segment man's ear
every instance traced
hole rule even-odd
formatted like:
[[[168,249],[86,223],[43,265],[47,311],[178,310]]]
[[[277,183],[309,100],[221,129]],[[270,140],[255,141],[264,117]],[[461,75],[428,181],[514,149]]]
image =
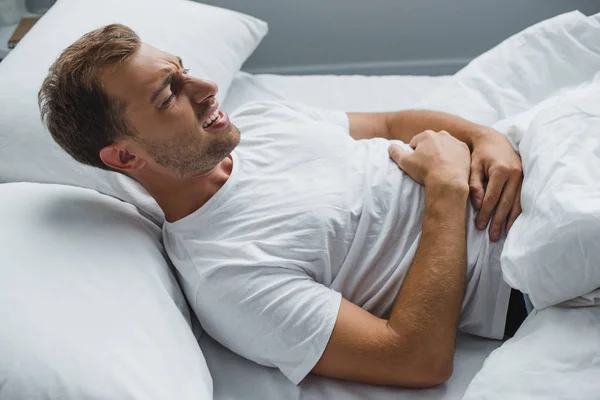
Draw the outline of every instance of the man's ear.
[[[101,149],[99,155],[101,159],[108,167],[125,172],[129,172],[141,168],[145,164],[143,160],[130,151],[123,143],[116,143],[107,146]]]

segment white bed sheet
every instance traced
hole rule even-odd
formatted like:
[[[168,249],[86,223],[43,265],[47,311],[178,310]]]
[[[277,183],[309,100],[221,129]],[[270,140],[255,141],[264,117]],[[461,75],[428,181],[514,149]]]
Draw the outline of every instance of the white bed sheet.
[[[500,346],[501,342],[464,335],[459,336],[455,361],[455,371],[450,381],[435,388],[424,390],[411,390],[354,383],[309,375],[298,387],[291,384],[278,370],[257,365],[240,357],[226,349],[205,334],[199,340],[213,378],[215,400],[252,399],[268,400],[273,399],[301,399],[305,400],[334,399],[354,400],[363,399],[379,400],[396,399],[404,400],[409,399],[460,399],[474,376],[481,368],[484,361],[493,350]],[[449,77],[426,77],[392,76],[376,77],[354,76],[299,76],[253,75],[241,72],[236,78],[222,106],[223,110],[230,111],[250,101],[261,100],[287,100],[305,103],[311,105],[348,111],[375,111],[398,110],[412,107],[434,89],[446,81]]]
[[[286,76],[266,74],[256,75],[240,72],[233,81],[230,91],[223,103],[222,107],[227,113],[248,102],[258,100],[286,100],[303,103],[319,107],[341,109],[347,111],[361,111],[368,112],[397,110],[410,108],[448,80],[447,76],[434,77],[424,76],[368,76],[350,75],[346,76],[326,75],[300,76]]]

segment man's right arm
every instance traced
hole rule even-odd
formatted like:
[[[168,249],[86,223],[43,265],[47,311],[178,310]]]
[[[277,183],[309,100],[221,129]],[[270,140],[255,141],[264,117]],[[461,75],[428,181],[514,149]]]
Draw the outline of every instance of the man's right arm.
[[[466,263],[466,208],[469,191],[468,182],[468,149],[462,144],[465,149],[456,148],[461,156],[466,152],[466,179],[461,166],[444,165],[444,154],[440,160],[418,154],[412,159],[398,163],[414,179],[425,185],[425,203],[422,233],[414,260],[395,301],[389,320],[379,318],[343,299],[330,340],[322,356],[312,372],[321,375],[368,383],[412,387],[429,387],[445,382],[451,376],[456,337],[465,285]],[[453,147],[457,144],[444,139],[437,144],[437,151],[444,151],[445,146]],[[447,162],[457,155],[451,152],[445,156]],[[431,150],[430,143],[425,143],[423,151]],[[430,173],[427,169],[440,168]]]

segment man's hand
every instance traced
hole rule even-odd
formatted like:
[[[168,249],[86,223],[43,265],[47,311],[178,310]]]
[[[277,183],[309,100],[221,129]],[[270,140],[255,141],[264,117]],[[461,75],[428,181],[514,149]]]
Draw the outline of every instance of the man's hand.
[[[404,171],[413,179],[424,186],[437,185],[443,185],[449,187],[466,187],[469,181],[470,157],[468,146],[445,131],[436,132],[432,131],[425,131],[412,138],[410,145],[415,151],[411,153],[404,151],[399,145],[390,145],[389,150],[390,156],[398,165]]]
[[[472,139],[471,172],[469,183],[472,205],[479,210],[476,221],[476,226],[480,229],[485,229],[492,216],[489,232],[490,238],[494,242],[499,240],[505,220],[507,233],[521,212],[520,196],[523,177],[521,160],[505,137],[492,128]],[[484,187],[487,181],[487,187]]]
[[[467,144],[472,151],[470,187],[473,206],[479,211],[476,224],[481,229],[485,228],[493,215],[490,230],[490,239],[495,242],[500,238],[503,222],[507,222],[507,232],[521,212],[520,199],[522,176],[520,158],[514,151],[506,138],[498,132],[488,127],[470,122],[454,115],[425,110],[407,110],[398,112],[382,113],[349,113],[350,133],[357,140],[381,137],[391,140],[395,139],[408,143],[421,132],[427,129],[438,131],[446,130],[455,138]]]

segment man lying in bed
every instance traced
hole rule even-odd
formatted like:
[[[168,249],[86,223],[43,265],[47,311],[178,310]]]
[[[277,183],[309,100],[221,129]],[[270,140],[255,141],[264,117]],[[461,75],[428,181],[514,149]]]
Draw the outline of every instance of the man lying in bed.
[[[425,387],[442,383],[451,376],[457,330],[497,339],[504,337],[510,289],[502,280],[499,262],[505,221],[509,227],[520,212],[521,162],[507,141],[500,133],[450,115],[426,111],[348,114],[289,104],[253,103],[235,112],[233,125],[214,99],[218,89],[214,82],[198,79],[187,72],[180,58],[140,42],[135,33],[123,25],[112,25],[89,33],[64,51],[52,68],[40,92],[41,113],[54,139],[78,161],[100,168],[122,172],[139,182],[155,199],[165,213],[164,244],[180,275],[186,295],[207,332],[230,349],[260,364],[279,368],[292,382],[298,383],[309,373],[378,384]],[[412,149],[391,143],[409,142]],[[489,235],[484,229],[491,217]]]

